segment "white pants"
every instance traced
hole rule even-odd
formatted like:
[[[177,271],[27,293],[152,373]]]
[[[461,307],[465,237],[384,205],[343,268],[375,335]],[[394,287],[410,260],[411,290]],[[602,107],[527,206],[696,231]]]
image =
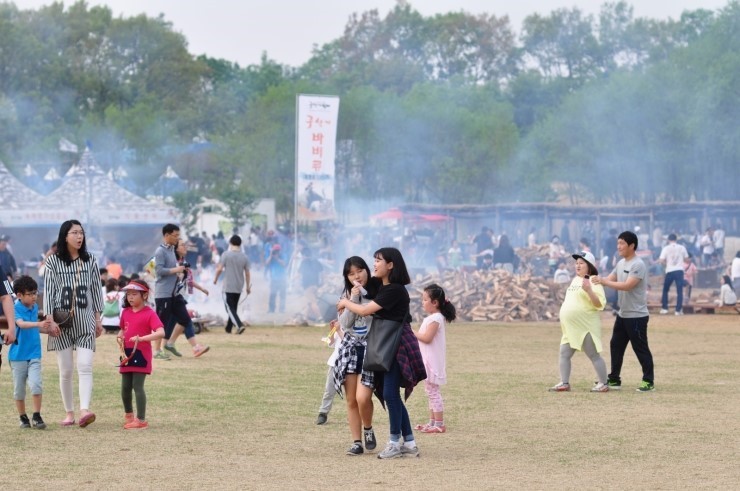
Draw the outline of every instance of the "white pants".
[[[77,368],[79,383],[79,387],[80,409],[89,410],[93,386],[93,360],[94,350],[77,347]],[[66,412],[74,412],[73,379],[73,347],[56,352],[59,371],[60,388],[62,399]]]

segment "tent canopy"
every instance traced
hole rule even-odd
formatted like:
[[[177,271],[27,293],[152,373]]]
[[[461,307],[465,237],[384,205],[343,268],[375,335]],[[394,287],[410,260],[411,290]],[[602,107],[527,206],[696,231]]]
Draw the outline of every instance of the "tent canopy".
[[[86,148],[79,162],[70,168],[59,187],[48,195],[42,197],[15,179],[4,167],[0,165],[0,195],[3,199],[2,207],[3,211],[0,225],[17,227],[30,226],[56,225],[73,217],[77,218],[87,224],[99,226],[155,225],[176,221],[179,214],[175,208],[160,202],[151,202],[121,187],[111,178],[107,176],[97,164],[91,151]]]

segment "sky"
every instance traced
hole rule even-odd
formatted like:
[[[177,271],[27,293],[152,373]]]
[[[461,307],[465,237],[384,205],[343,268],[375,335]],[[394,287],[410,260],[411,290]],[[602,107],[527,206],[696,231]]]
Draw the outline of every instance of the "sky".
[[[110,7],[115,16],[132,16],[144,13],[153,17],[161,14],[188,40],[190,52],[195,55],[203,54],[236,62],[243,66],[259,64],[263,51],[270,59],[285,65],[300,66],[310,58],[314,45],[320,46],[341,36],[351,14],[377,9],[382,19],[396,5],[397,0],[146,0],[87,0],[88,6],[103,5]],[[499,17],[508,15],[514,28],[518,33],[524,18],[533,13],[546,15],[554,9],[576,7],[588,14],[597,14],[603,1],[599,0],[410,0],[410,5],[424,16],[463,10],[472,14],[493,14]],[[727,5],[728,0],[633,0],[634,16],[660,19],[679,18],[683,11],[701,8],[715,10]],[[15,5],[22,9],[34,9],[53,2],[49,0],[14,0]],[[74,1],[66,0],[64,5],[71,5]]]

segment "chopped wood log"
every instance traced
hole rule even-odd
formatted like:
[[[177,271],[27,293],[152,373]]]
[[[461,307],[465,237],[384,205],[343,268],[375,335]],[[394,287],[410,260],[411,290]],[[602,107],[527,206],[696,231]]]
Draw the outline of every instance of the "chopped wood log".
[[[458,320],[478,322],[553,321],[559,320],[559,310],[565,296],[565,288],[561,285],[556,284],[549,278],[534,276],[525,268],[523,274],[511,274],[504,270],[482,271],[449,271],[424,275],[418,275],[414,282],[408,286],[411,314],[414,322],[419,323],[427,315],[421,307],[421,298],[424,287],[432,283],[437,283],[445,289],[448,300],[456,306]],[[318,293],[319,299],[325,294],[336,296],[343,283],[342,277],[338,275],[326,278]],[[526,254],[547,255],[547,246],[518,250],[524,263],[528,258]],[[528,251],[523,257],[520,251]]]

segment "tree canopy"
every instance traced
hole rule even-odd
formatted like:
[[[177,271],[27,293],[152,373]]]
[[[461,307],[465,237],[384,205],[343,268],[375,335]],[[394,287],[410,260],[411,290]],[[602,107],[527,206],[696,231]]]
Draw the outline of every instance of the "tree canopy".
[[[279,211],[291,212],[294,186],[295,98],[297,93],[334,94],[340,97],[337,195],[441,203],[485,203],[514,200],[531,201],[555,199],[554,181],[571,184],[572,200],[624,203],[701,199],[736,199],[740,181],[737,170],[740,151],[740,2],[732,0],[719,11],[685,11],[679,20],[636,18],[627,2],[604,3],[597,16],[570,7],[528,16],[517,33],[507,17],[453,12],[424,17],[408,2],[401,0],[383,17],[376,9],[352,15],[341,37],[315,49],[310,60],[298,68],[283,65],[264,54],[260,64],[243,67],[227,60],[189,54],[187,40],[162,16],[114,17],[108,7],[56,3],[34,10],[20,10],[12,3],[0,3],[0,158],[11,167],[64,165],[57,146],[61,137],[79,144],[92,141],[103,165],[128,167],[142,189],[169,164],[191,183],[191,194],[177,202],[185,207],[206,195],[225,198],[235,221],[259,197],[275,197]]]

